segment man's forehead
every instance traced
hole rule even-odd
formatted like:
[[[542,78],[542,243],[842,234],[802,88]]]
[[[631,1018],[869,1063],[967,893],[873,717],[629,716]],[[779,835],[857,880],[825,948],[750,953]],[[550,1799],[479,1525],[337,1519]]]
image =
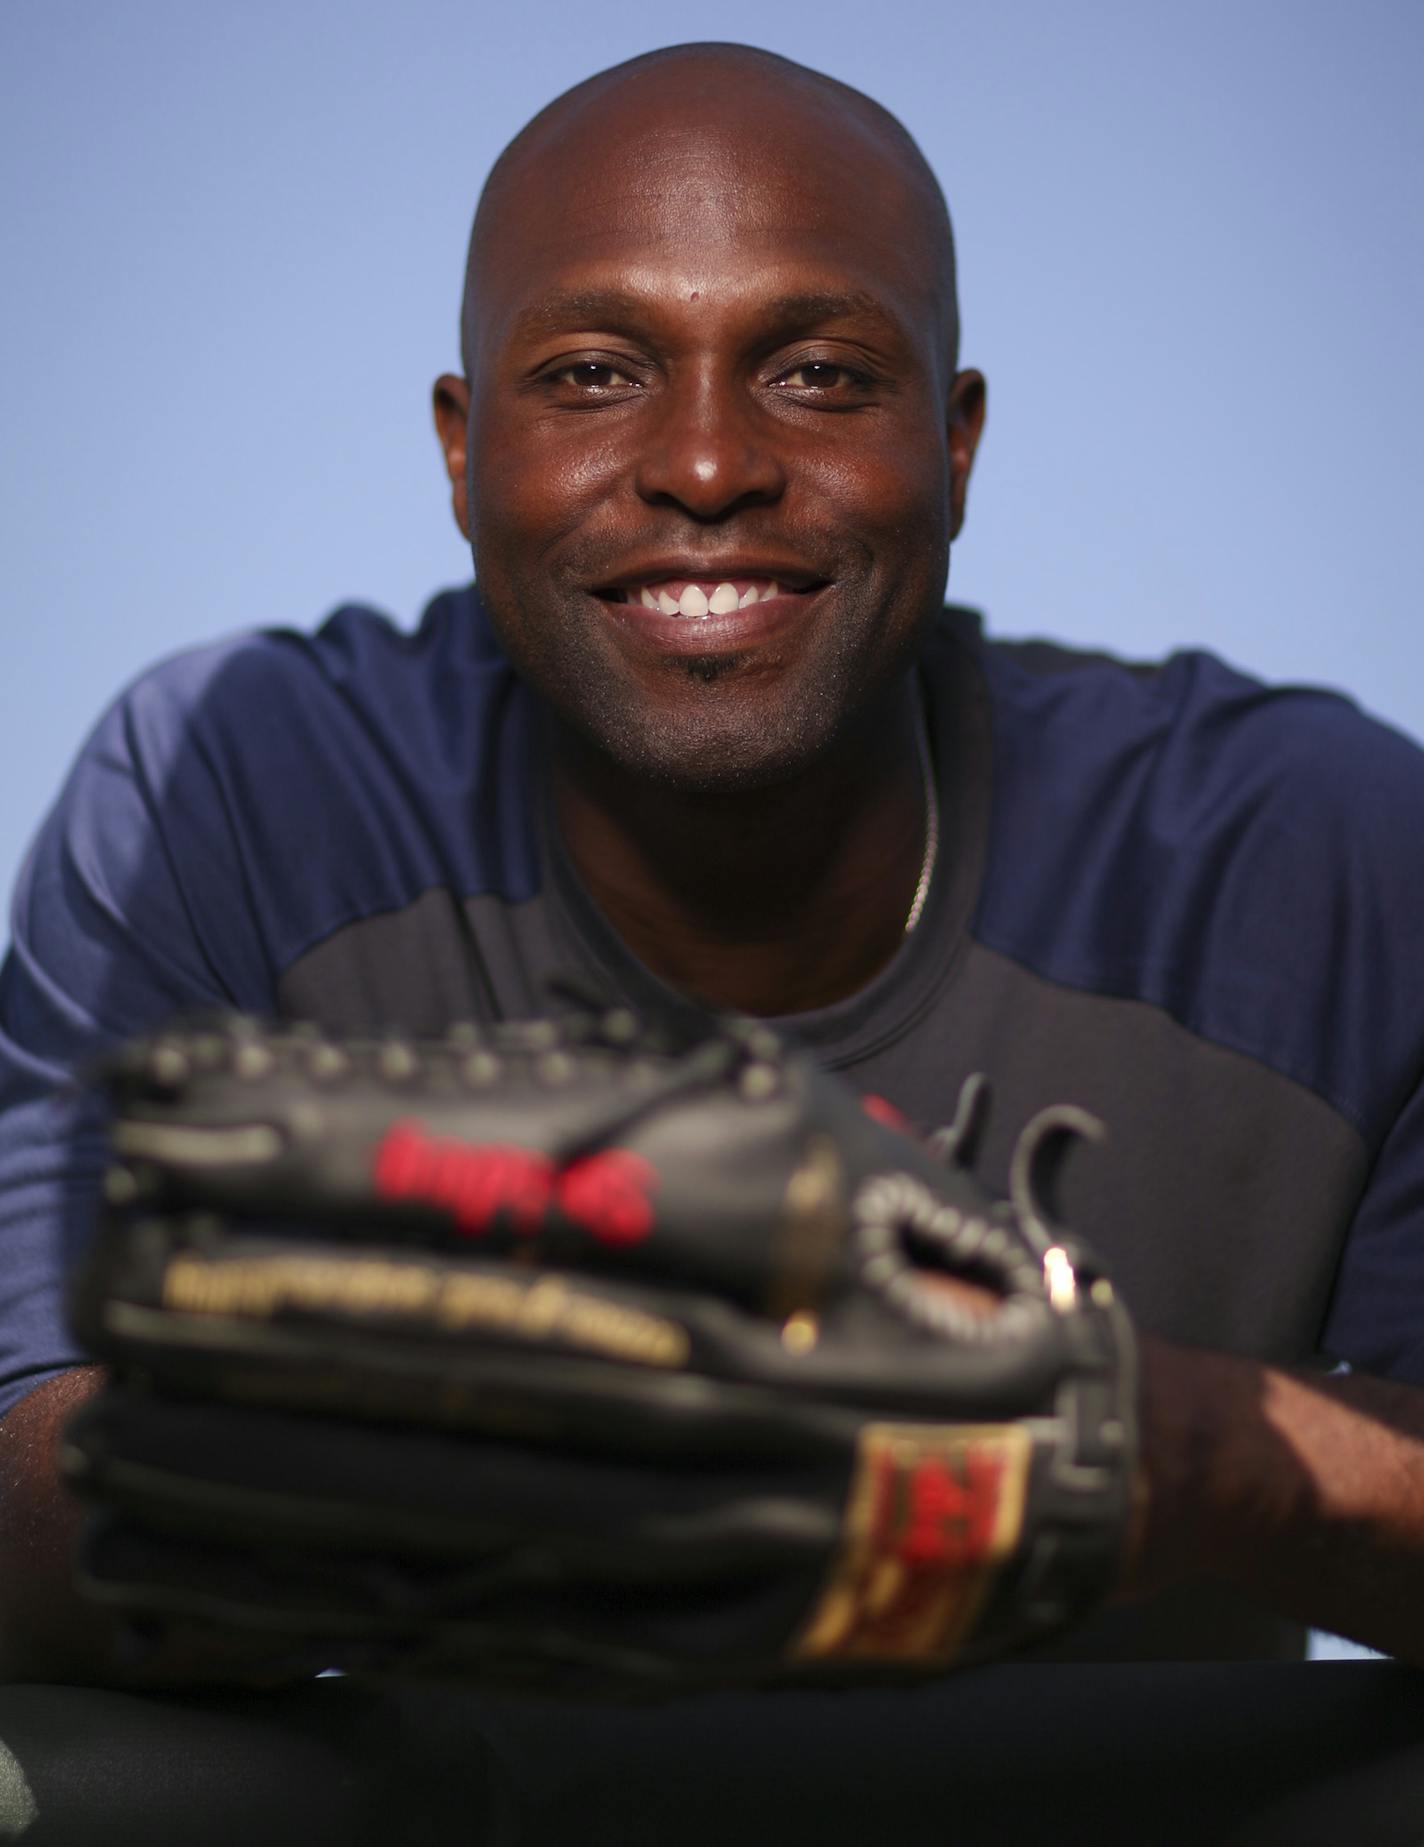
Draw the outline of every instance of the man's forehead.
[[[684,278],[688,289],[725,291],[728,283],[760,277],[763,293],[865,295],[892,289],[907,269],[925,271],[925,284],[934,287],[923,256],[928,240],[915,234],[919,202],[836,150],[812,139],[804,148],[783,146],[758,159],[733,136],[648,134],[620,142],[626,157],[614,160],[606,148],[586,159],[575,146],[561,150],[557,165],[531,167],[486,223],[482,241],[485,302],[622,288],[628,294],[664,295]]]
[[[584,119],[532,149],[504,176],[482,208],[483,240],[492,249],[556,236],[567,249],[618,236],[665,239],[680,232],[706,246],[835,232],[846,237],[892,218],[909,227],[925,205],[907,173],[890,151],[858,135],[830,133],[824,120],[807,121],[783,122],[777,134],[750,133],[736,120],[696,124],[667,120],[623,123],[594,134]]]
[[[933,178],[903,129],[869,99],[799,67],[727,47],[689,47],[600,75],[561,98],[525,129],[496,164],[479,209],[470,251],[465,320],[467,357],[479,323],[519,312],[554,291],[622,284],[645,268],[651,288],[665,292],[682,270],[691,290],[756,267],[775,291],[869,292],[897,297],[896,313],[915,312],[930,299],[938,322],[953,328],[953,259],[947,220]],[[784,286],[774,277],[778,264],[788,271]]]

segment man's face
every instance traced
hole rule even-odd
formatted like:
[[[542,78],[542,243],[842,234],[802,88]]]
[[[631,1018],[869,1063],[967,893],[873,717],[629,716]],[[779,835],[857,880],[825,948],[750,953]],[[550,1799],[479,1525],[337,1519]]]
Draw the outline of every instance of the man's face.
[[[794,96],[748,95],[744,78],[711,95],[668,99],[668,80],[586,105],[500,186],[476,271],[478,330],[470,360],[468,525],[481,593],[512,660],[565,723],[626,770],[689,788],[761,787],[795,773],[868,713],[902,670],[938,605],[983,403],[977,374],[953,379],[945,312],[922,200],[893,154],[860,122]],[[466,466],[458,397],[440,415],[453,477]]]

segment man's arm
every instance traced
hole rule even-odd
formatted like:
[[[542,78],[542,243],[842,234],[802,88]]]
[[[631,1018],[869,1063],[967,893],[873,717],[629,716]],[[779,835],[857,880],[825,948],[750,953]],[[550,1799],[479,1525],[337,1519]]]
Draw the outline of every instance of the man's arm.
[[[1143,1449],[1149,1496],[1142,1535],[1122,1589],[1131,1597],[1204,1576],[1228,1582],[1265,1606],[1424,1666],[1424,1391],[1369,1377],[1303,1378],[1233,1356],[1183,1348],[1150,1339],[1143,1342]],[[48,1381],[25,1397],[0,1424],[3,1523],[0,1527],[0,1679],[132,1685],[112,1655],[108,1622],[72,1586],[72,1552],[80,1508],[59,1477],[58,1458],[63,1425],[103,1380],[100,1368],[83,1368]],[[241,1665],[202,1655],[169,1664],[166,1681],[244,1681]]]
[[[210,1637],[175,1633],[157,1657],[129,1662],[115,1649],[114,1628],[105,1611],[79,1594],[74,1581],[74,1545],[84,1509],[62,1478],[59,1460],[65,1424],[101,1388],[106,1374],[101,1367],[84,1367],[53,1377],[30,1392],[0,1422],[0,1684],[27,1681],[173,1691],[198,1687],[273,1690],[310,1676],[273,1668],[262,1636],[217,1643]]]
[[[1306,1378],[1233,1356],[1184,1348],[1143,1340],[1142,1447],[1149,1496],[1143,1530],[1123,1586],[1126,1595],[1144,1594],[1187,1579],[1209,1577],[1231,1584],[1261,1605],[1424,1666],[1424,1390],[1362,1375]]]
[[[80,1598],[73,1584],[73,1547],[82,1509],[60,1477],[58,1461],[63,1424],[100,1387],[104,1374],[98,1367],[83,1367],[49,1379],[27,1394],[0,1422],[0,1682],[23,1680],[89,1683],[113,1680],[115,1671],[109,1660],[109,1627],[102,1613]]]

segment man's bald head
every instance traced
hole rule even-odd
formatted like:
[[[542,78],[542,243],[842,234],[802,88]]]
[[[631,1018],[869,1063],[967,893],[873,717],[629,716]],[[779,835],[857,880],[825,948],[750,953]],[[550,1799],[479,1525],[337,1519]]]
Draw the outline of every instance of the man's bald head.
[[[925,273],[933,292],[949,374],[957,364],[958,326],[954,245],[948,209],[939,184],[912,136],[889,110],[850,86],[764,49],[709,41],[648,52],[582,81],[550,103],[515,136],[496,161],[483,190],[471,235],[461,319],[462,359],[467,376],[474,372],[480,325],[482,276],[486,263],[499,260],[506,217],[543,188],[563,188],[576,181],[591,154],[605,155],[612,140],[655,186],[661,159],[690,136],[737,138],[757,163],[780,158],[820,170],[833,189],[836,168],[847,162],[879,169],[878,184],[903,190],[922,232]]]

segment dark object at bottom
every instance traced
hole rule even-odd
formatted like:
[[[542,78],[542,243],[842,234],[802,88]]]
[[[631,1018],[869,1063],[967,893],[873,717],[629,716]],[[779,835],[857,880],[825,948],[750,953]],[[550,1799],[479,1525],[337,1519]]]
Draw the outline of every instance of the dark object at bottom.
[[[330,1679],[279,1695],[174,1700],[46,1686],[0,1687],[0,1840],[64,1847],[368,1847],[570,1847],[880,1847],[1068,1847],[1130,1842],[1162,1847],[1416,1847],[1424,1837],[1424,1675],[1393,1663],[999,1666],[910,1692],[700,1697],[647,1711],[487,1698],[421,1687],[374,1690]]]

